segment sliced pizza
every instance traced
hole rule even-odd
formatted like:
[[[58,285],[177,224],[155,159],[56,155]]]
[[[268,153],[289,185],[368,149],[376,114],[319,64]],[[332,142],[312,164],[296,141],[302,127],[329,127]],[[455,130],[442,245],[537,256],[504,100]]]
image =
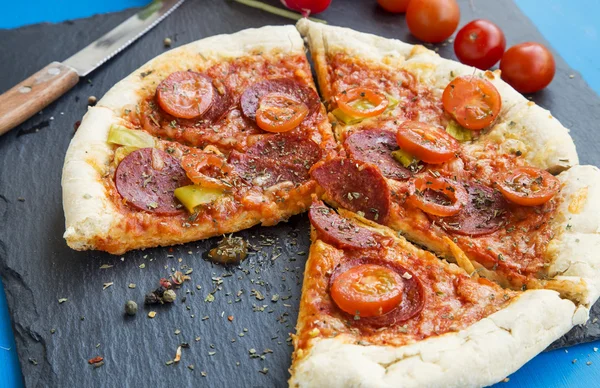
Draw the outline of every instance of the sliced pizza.
[[[416,247],[390,229],[344,210],[338,213],[316,200],[309,211],[312,245],[306,266],[296,334],[293,339],[295,348],[291,370],[290,387],[354,387],[485,386],[497,382],[512,373],[575,325],[587,320],[587,311],[551,290],[508,290]]]
[[[232,35],[215,36],[177,48],[155,58],[114,86],[85,116],[68,149],[63,170],[63,200],[66,222],[65,237],[69,246],[77,250],[96,249],[118,254],[132,249],[182,243],[240,230],[258,224],[273,225],[307,209],[316,185],[309,175],[311,166],[334,151],[336,145],[323,106],[315,89],[301,37],[292,25],[245,30]]]
[[[442,58],[429,49],[342,28],[322,25],[303,20],[296,25],[307,38],[337,140],[343,145],[345,155],[320,162],[311,172],[330,203],[362,214],[367,218],[402,232],[407,238],[457,263],[470,272],[476,272],[513,289],[550,288],[589,307],[600,296],[600,260],[596,252],[600,242],[600,214],[597,209],[600,198],[600,172],[596,167],[579,165],[575,146],[566,129],[548,112],[522,96],[501,80],[498,72],[482,71]]]

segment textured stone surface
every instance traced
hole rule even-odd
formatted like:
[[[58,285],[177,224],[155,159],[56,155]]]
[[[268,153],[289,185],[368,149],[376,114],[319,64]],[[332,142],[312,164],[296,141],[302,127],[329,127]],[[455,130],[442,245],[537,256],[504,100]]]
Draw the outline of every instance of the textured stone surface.
[[[23,372],[27,386],[188,386],[204,384],[211,386],[285,386],[292,348],[286,340],[293,330],[300,293],[302,273],[309,242],[307,215],[292,218],[289,222],[273,228],[255,228],[240,234],[258,248],[242,266],[227,268],[204,261],[206,251],[216,243],[216,239],[170,248],[131,252],[119,258],[98,252],[76,252],[69,249],[62,238],[64,227],[60,183],[63,158],[73,132],[73,125],[85,113],[88,95],[102,96],[113,84],[164,50],[163,39],[171,36],[175,47],[204,37],[269,24],[286,24],[288,20],[237,4],[217,0],[187,1],[179,10],[44,111],[0,139],[0,273],[5,286]],[[45,24],[0,32],[0,90],[5,90],[53,60],[63,60],[131,15],[133,10],[55,25]],[[572,131],[582,162],[599,165],[597,125],[600,121],[599,98],[586,86],[562,60],[557,57],[557,75],[550,88],[534,96],[534,101],[547,108]],[[413,42],[401,16],[383,13],[372,1],[337,1],[321,17],[334,24]],[[461,0],[462,24],[476,17],[490,18],[505,30],[509,44],[530,40],[543,41],[538,32],[511,2],[471,2]],[[157,286],[158,279],[185,265],[193,269],[192,278],[179,292],[175,305],[157,307],[155,319],[146,318],[150,309],[143,307],[143,294]],[[600,338],[598,323],[572,331],[555,345],[562,346]],[[125,317],[122,307],[129,298],[141,305],[137,317]],[[181,363],[166,367],[181,342],[188,342],[191,348],[183,350]],[[86,360],[103,355],[106,364],[95,370]],[[441,55],[453,58],[452,45],[439,46]],[[264,360],[251,358],[250,348],[260,355],[269,348]],[[205,301],[207,295],[216,289],[214,302]],[[252,289],[260,291],[265,300],[258,300]],[[115,283],[104,291],[103,283]],[[275,294],[280,295],[277,302],[270,301]],[[114,265],[107,269],[99,269],[103,264]],[[59,305],[58,298],[69,298]],[[266,375],[258,372],[268,367]]]

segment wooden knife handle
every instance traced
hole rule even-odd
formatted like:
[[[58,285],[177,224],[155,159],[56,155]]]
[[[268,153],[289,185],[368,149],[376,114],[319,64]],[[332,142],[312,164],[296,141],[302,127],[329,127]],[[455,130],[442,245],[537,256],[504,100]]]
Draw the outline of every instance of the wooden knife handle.
[[[75,70],[58,62],[53,62],[48,65],[28,78],[7,91],[0,96],[0,136],[26,120],[58,98],[78,83],[79,77]]]

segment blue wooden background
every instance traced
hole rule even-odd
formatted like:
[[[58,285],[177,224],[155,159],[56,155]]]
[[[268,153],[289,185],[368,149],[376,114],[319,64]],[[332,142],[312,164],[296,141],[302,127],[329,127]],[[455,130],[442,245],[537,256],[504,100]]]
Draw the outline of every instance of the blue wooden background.
[[[587,82],[600,95],[600,0],[514,0],[525,14],[531,19],[545,37],[559,53]],[[508,383],[499,384],[502,388],[523,387],[593,387],[600,386],[600,354],[596,352],[600,346],[599,342],[585,344],[541,354],[535,358],[513,375]],[[145,5],[149,0],[45,0],[11,1],[3,1],[0,17],[0,28],[15,28],[25,25],[43,22],[60,22],[66,20],[86,17],[99,13],[112,12]],[[13,388],[22,387],[21,376],[3,288],[0,287],[0,387]],[[518,42],[507,42],[513,44]]]

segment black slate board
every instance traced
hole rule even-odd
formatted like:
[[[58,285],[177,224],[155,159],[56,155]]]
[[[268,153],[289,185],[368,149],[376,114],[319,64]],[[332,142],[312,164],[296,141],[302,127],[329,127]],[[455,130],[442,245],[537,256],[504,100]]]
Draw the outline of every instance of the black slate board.
[[[307,218],[304,214],[274,228],[256,228],[239,234],[261,248],[239,267],[227,268],[202,260],[205,253],[217,239],[177,247],[131,252],[120,258],[97,252],[76,252],[69,249],[62,238],[64,228],[60,182],[63,159],[73,132],[73,125],[85,114],[88,95],[102,96],[111,86],[150,59],[164,51],[163,38],[172,37],[175,46],[220,33],[231,33],[247,27],[290,23],[285,19],[229,2],[217,0],[187,1],[179,10],[44,111],[0,139],[0,272],[6,291],[25,383],[30,387],[86,386],[286,386],[292,348],[287,340],[295,322],[304,264],[309,243]],[[0,91],[8,88],[51,61],[66,58],[131,15],[133,10],[54,25],[43,24],[0,32]],[[550,88],[533,96],[534,101],[547,108],[572,131],[582,162],[600,165],[600,140],[596,135],[596,123],[600,122],[600,100],[579,77],[569,78],[574,72],[557,56],[557,74]],[[334,0],[330,8],[320,16],[331,23],[416,43],[408,33],[402,17],[382,12],[373,1]],[[509,44],[530,40],[543,42],[541,35],[510,0],[495,1],[460,1],[463,24],[477,17],[489,18],[504,28]],[[191,282],[186,283],[174,305],[155,309],[159,313],[153,320],[146,317],[149,310],[142,307],[136,318],[123,317],[123,303],[130,298],[142,305],[144,293],[156,286],[157,279],[184,265],[194,269]],[[574,330],[552,346],[559,347],[600,338],[600,324],[591,324]],[[178,365],[164,366],[181,342],[190,343]],[[107,363],[97,370],[89,366],[86,360],[101,354]],[[441,56],[453,57],[451,45],[439,45]],[[250,348],[260,354],[269,349],[264,359],[250,357]],[[213,303],[205,302],[205,297],[218,286]],[[256,289],[266,298],[260,302],[250,290]],[[102,290],[104,282],[115,282],[109,289]],[[277,302],[270,302],[274,294],[281,296]],[[115,265],[108,269],[99,269],[102,264]],[[128,289],[128,283],[136,283],[136,289]],[[58,298],[69,298],[59,306]],[[275,240],[272,246],[260,243]],[[597,305],[593,315],[600,315]],[[258,372],[268,367],[266,375]]]

